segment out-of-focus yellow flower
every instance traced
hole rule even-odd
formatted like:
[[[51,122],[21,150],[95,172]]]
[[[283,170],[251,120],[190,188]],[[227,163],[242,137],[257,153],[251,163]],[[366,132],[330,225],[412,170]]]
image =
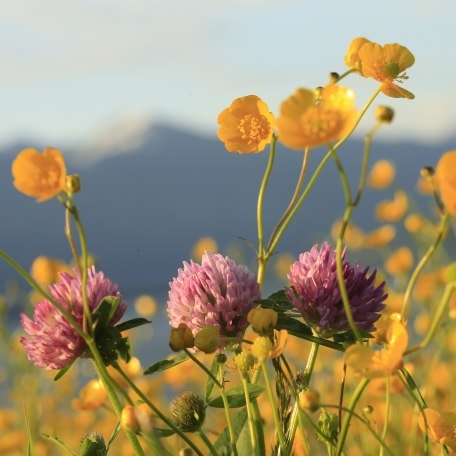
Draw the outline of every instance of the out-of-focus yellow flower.
[[[440,271],[435,271],[437,272],[422,273],[419,277],[414,289],[414,293],[413,294],[415,298],[421,301],[424,301],[433,299],[438,289],[442,284],[442,280],[440,276]]]
[[[385,268],[388,273],[392,275],[401,275],[407,273],[413,265],[413,255],[411,250],[407,247],[400,247],[389,256],[385,263]]]
[[[31,268],[31,275],[42,287],[46,287],[51,284],[59,280],[58,274],[65,272],[72,273],[71,269],[64,261],[57,259],[50,258],[45,256],[39,256],[33,261]]]
[[[379,248],[384,247],[390,244],[396,235],[396,230],[394,226],[389,224],[386,224],[369,233],[366,234],[364,241],[364,248]]]
[[[404,297],[403,293],[399,293],[389,290],[388,291],[388,296],[386,302],[386,307],[387,305],[386,311],[392,313],[396,312],[400,312],[402,308]]]
[[[274,329],[277,324],[278,316],[277,312],[272,309],[258,307],[253,309],[248,313],[247,320],[251,325],[254,331],[261,335],[264,335],[269,333]]]
[[[363,37],[357,37],[351,42],[347,51],[344,59],[345,63],[348,67],[353,68],[359,71],[361,70],[361,63],[359,55],[359,51],[362,45],[371,41]]]
[[[140,362],[138,358],[132,357],[128,363],[123,360],[118,360],[119,367],[123,370],[130,379],[134,381],[136,379],[141,376],[142,372],[142,367]],[[117,383],[123,387],[126,387],[128,384],[125,380],[120,374],[117,370],[110,366],[107,369],[110,375]]]
[[[380,319],[375,323],[376,331],[373,333],[374,339],[378,344],[382,345],[388,343],[388,339],[387,337],[390,326],[396,321],[401,321],[401,314],[397,312],[391,313],[383,313]]]
[[[437,166],[435,175],[442,199],[449,213],[456,217],[456,150],[451,150],[453,151],[446,152],[440,159]]]
[[[0,441],[0,453],[5,455],[10,454],[20,454],[19,452],[22,450],[25,443],[27,441],[25,433],[23,430],[11,430],[1,436]],[[13,451],[15,453],[9,453]]]
[[[447,446],[453,454],[456,452],[456,414],[454,413],[446,412],[440,413],[432,409],[428,408],[423,410],[419,417],[419,425],[423,433],[427,431],[430,439],[436,442],[438,442]]]
[[[218,132],[218,136],[221,141],[225,143],[225,147],[229,152],[250,153],[257,153],[262,151],[272,140],[274,130],[275,120],[266,103],[253,94],[245,97],[238,98],[226,109],[218,116],[218,122],[220,126]]]
[[[414,328],[417,334],[422,335],[426,334],[430,326],[431,321],[431,317],[428,314],[424,313],[420,313],[415,319],[414,324]]]
[[[345,231],[344,238],[344,242],[353,250],[358,250],[364,248],[365,244],[365,233],[358,227],[352,222],[350,222]],[[342,224],[342,220],[338,219],[333,224],[331,228],[331,235],[335,241],[339,237],[340,231]]]
[[[201,261],[202,256],[206,251],[214,254],[218,252],[218,246],[216,242],[213,238],[209,236],[205,236],[200,238],[193,246],[191,256],[196,261]]]
[[[381,45],[367,40],[363,42],[359,39],[350,45],[349,51],[353,45],[352,61],[355,63],[348,65],[355,68],[365,77],[372,78],[382,83],[382,92],[390,97],[414,99],[414,95],[401,87],[395,83],[408,79],[405,70],[413,65],[415,61],[413,54],[404,46],[397,44],[389,44]]]
[[[368,179],[368,185],[373,188],[378,189],[384,189],[391,185],[395,178],[396,174],[396,170],[395,166],[391,161],[387,160],[377,160],[372,167]]]
[[[426,221],[424,217],[421,214],[417,213],[412,213],[407,216],[404,221],[404,225],[407,231],[413,234],[417,234],[418,233],[422,230],[425,225]]]
[[[380,350],[374,350],[366,345],[356,344],[349,347],[346,351],[344,357],[346,364],[358,374],[368,378],[374,378],[385,377],[391,375],[403,365],[402,359],[408,343],[408,336],[407,331],[403,323],[399,321],[392,320],[388,328],[386,336],[386,346]]]
[[[376,210],[376,216],[379,220],[389,222],[396,222],[403,218],[407,210],[408,206],[408,199],[407,194],[403,191],[397,191],[394,196],[394,198],[392,201],[386,200],[382,201],[377,205]]]
[[[105,402],[107,398],[107,394],[105,389],[102,383],[98,380],[92,380],[80,390],[79,398],[73,400],[72,403],[73,408],[83,410],[93,410],[97,409],[102,406]]]
[[[63,156],[59,150],[50,147],[46,147],[41,155],[37,150],[30,148],[25,149],[19,153],[12,165],[12,172],[16,189],[28,196],[36,198],[40,202],[45,201],[55,196],[65,189],[66,181],[66,168]]]
[[[282,279],[286,279],[288,273],[289,273],[291,265],[297,260],[292,254],[286,253],[282,253],[277,256],[274,266],[274,270],[277,276]]]
[[[355,98],[354,92],[350,89],[336,84],[331,84],[317,91],[303,88],[298,89],[295,93],[283,102],[280,109],[280,115],[277,121],[279,140],[287,147],[298,150],[325,145],[341,138],[350,130],[357,118],[357,111],[354,104]]]
[[[417,182],[416,187],[419,192],[426,195],[431,195],[433,192],[433,183],[435,180],[435,176],[431,179],[426,177],[420,176],[420,177]]]
[[[148,295],[142,295],[137,297],[134,303],[134,307],[137,314],[144,317],[150,317],[154,316],[157,310],[157,302],[152,296]]]

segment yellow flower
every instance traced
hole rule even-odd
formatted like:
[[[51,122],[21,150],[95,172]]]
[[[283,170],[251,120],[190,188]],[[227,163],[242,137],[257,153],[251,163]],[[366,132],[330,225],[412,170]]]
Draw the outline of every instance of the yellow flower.
[[[429,408],[425,408],[419,418],[419,425],[422,431],[426,433],[426,427],[430,439],[445,445],[449,448],[453,455],[456,451],[456,414],[448,412],[440,413],[435,410]]]
[[[399,248],[389,256],[385,263],[385,268],[388,273],[394,276],[403,274],[407,273],[413,264],[413,255],[411,251],[407,246]]]
[[[16,189],[28,196],[34,197],[40,202],[45,201],[55,196],[65,189],[66,181],[66,168],[63,156],[59,150],[50,147],[46,147],[41,155],[37,150],[29,148],[20,152],[12,164],[12,172]]]
[[[277,276],[281,279],[286,279],[292,265],[296,260],[295,256],[289,253],[283,253],[276,256],[276,261],[274,265],[274,271]]]
[[[395,83],[408,79],[405,70],[413,65],[415,61],[413,54],[404,46],[397,44],[389,44],[381,45],[377,43],[367,41],[360,46],[357,55],[359,68],[358,69],[363,76],[368,78],[372,78],[382,83],[382,92],[390,97],[414,99],[414,95],[410,92],[402,88]]]
[[[298,150],[303,150],[309,147],[316,147],[328,144],[343,137],[350,130],[357,118],[357,111],[354,105],[355,97],[353,90],[335,84],[331,84],[317,91],[303,88],[298,89],[295,93],[282,103],[280,110],[280,115],[277,121],[279,140],[287,147]]]
[[[150,317],[155,315],[157,310],[157,302],[152,296],[148,295],[141,295],[135,299],[134,304],[135,310],[138,315],[145,317]]]
[[[250,153],[257,153],[262,151],[272,140],[274,130],[275,120],[266,103],[258,97],[254,95],[251,95],[235,99],[230,106],[219,114],[218,121],[220,127],[218,131],[218,136],[221,141],[225,143],[225,147],[229,152]]]
[[[365,245],[365,233],[358,227],[352,222],[345,229],[344,242],[353,250],[357,250],[362,249]],[[339,237],[340,231],[342,224],[342,220],[338,218],[334,223],[331,228],[331,235],[335,241]]]
[[[93,410],[97,409],[102,406],[105,402],[107,398],[107,394],[105,389],[102,383],[98,380],[91,380],[86,386],[81,389],[78,399],[74,399],[72,402],[73,408],[83,410]]]
[[[407,210],[408,206],[408,199],[407,194],[403,191],[397,191],[394,196],[394,198],[392,201],[386,200],[382,201],[377,205],[376,210],[376,216],[379,220],[383,221],[392,222],[396,222],[403,218]]]
[[[260,307],[258,307],[249,311],[247,318],[248,322],[252,325],[253,330],[259,334],[262,335],[270,333],[277,324],[278,318],[278,313],[272,309],[268,309]]]
[[[363,37],[358,37],[351,42],[347,51],[344,59],[345,63],[348,67],[353,68],[359,70],[361,69],[361,62],[359,56],[359,51],[362,46],[366,43],[370,43],[370,41]]]
[[[417,213],[412,213],[405,218],[404,223],[405,229],[409,232],[413,234],[417,234],[418,233],[422,230],[426,223],[425,219],[421,214]]]
[[[71,268],[63,261],[58,259],[54,259],[44,256],[39,256],[33,261],[31,268],[31,275],[41,286],[46,287],[51,284],[57,281],[59,278],[58,274],[65,272],[71,273]]]
[[[451,150],[453,151],[446,152],[439,160],[436,170],[436,178],[443,202],[445,205],[449,213],[456,216],[456,150]]]
[[[391,375],[403,365],[402,359],[408,343],[408,336],[407,331],[403,323],[394,319],[390,319],[390,323],[386,335],[386,346],[380,350],[375,350],[365,345],[359,344],[355,344],[349,347],[345,352],[344,359],[347,365],[360,375],[369,378],[374,378],[385,377]]]
[[[396,172],[395,165],[391,162],[387,160],[379,160],[373,165],[370,173],[368,179],[368,184],[371,188],[380,189],[384,189],[391,185],[395,178]]]
[[[364,241],[364,247],[371,248],[377,248],[384,247],[390,244],[396,235],[396,230],[394,226],[388,224],[382,226],[371,232],[366,234]]]
[[[200,238],[193,246],[191,256],[196,261],[200,261],[203,255],[206,251],[212,253],[217,253],[218,249],[218,246],[216,242],[213,238],[209,236],[205,236]]]

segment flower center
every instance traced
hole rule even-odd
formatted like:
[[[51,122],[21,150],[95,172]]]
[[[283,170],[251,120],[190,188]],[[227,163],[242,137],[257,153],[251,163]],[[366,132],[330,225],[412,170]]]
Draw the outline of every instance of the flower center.
[[[241,135],[242,139],[247,141],[249,144],[260,141],[267,138],[270,131],[270,127],[269,123],[265,117],[261,115],[257,115],[247,114],[240,120],[237,129]]]

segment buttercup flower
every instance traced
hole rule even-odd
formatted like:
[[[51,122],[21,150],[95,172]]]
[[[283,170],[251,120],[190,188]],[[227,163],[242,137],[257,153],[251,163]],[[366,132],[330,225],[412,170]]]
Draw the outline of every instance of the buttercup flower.
[[[443,202],[445,205],[449,213],[456,216],[456,150],[451,150],[453,151],[446,152],[439,160],[436,170],[436,178]]]
[[[293,305],[300,311],[307,322],[318,332],[326,335],[336,332],[346,331],[350,329],[345,313],[338,284],[336,265],[336,253],[326,241],[320,248],[315,244],[310,251],[301,254],[298,261],[294,263],[288,276],[292,286],[286,290],[288,296]],[[347,261],[343,261],[343,275],[349,298],[352,314],[357,328],[361,330],[373,331],[375,328],[373,324],[380,318],[380,312],[386,307],[383,303],[387,296],[384,291],[384,282],[375,287],[376,269],[368,276],[368,268],[362,269],[360,265],[353,266]]]
[[[376,207],[375,213],[377,218],[382,221],[391,222],[397,222],[403,218],[408,208],[408,199],[407,194],[403,191],[397,191],[394,196],[393,200],[385,200],[380,202]]]
[[[366,43],[370,42],[369,40],[363,37],[358,37],[351,42],[347,51],[344,59],[345,63],[348,67],[353,68],[357,70],[361,70],[361,63],[359,55],[359,51],[362,46]]]
[[[16,189],[28,196],[34,197],[40,202],[45,201],[55,196],[66,188],[66,168],[63,156],[59,150],[50,147],[46,147],[42,155],[36,150],[31,148],[25,149],[19,153],[12,165],[12,173]]]
[[[58,281],[59,277],[59,273],[66,272],[71,272],[70,268],[64,261],[57,259],[50,258],[45,256],[39,256],[33,261],[31,268],[31,274],[34,279],[42,286],[46,287],[52,283]]]
[[[392,374],[402,366],[403,362],[402,358],[408,344],[408,333],[403,323],[394,318],[390,318],[388,328],[386,332],[386,346],[380,350],[374,350],[366,345],[358,344],[354,344],[347,349],[344,355],[345,363],[358,374],[368,378],[375,378],[386,377]]]
[[[49,370],[54,369],[61,369],[81,355],[86,348],[84,341],[60,312],[47,300],[43,300],[35,306],[33,320],[21,313],[21,323],[28,336],[22,337],[20,341],[27,353],[28,359],[34,362],[36,366]],[[49,287],[51,296],[65,309],[70,312],[81,327],[83,320],[83,307],[81,277],[76,270],[73,275],[66,273],[60,273],[60,281]],[[102,272],[96,272],[95,268],[91,267],[88,272],[87,292],[89,307],[93,311],[105,296],[116,296],[122,298],[117,285],[113,284]],[[126,309],[126,302],[122,300],[109,324],[113,325],[119,321]]]
[[[169,298],[167,305],[167,311],[171,327],[177,328],[181,322],[185,324],[192,330],[194,335],[204,328],[210,326],[215,326],[220,329],[221,336],[240,336],[248,325],[247,315],[254,305],[254,302],[260,298],[260,290],[254,274],[248,268],[237,264],[232,260],[219,254],[213,254],[206,252],[203,256],[201,265],[192,261],[190,263],[184,262],[184,266],[170,284]]]
[[[395,84],[409,78],[404,71],[413,65],[415,61],[413,54],[404,46],[397,44],[389,44],[381,45],[367,40],[364,42],[358,41],[359,47],[354,55],[353,59],[354,65],[346,59],[346,63],[350,66],[357,69],[365,78],[372,78],[382,83],[382,92],[387,95],[396,98],[404,98],[413,99],[415,95]],[[353,46],[355,46],[353,41],[349,49]]]
[[[401,247],[392,253],[385,262],[385,268],[389,274],[394,275],[399,275],[407,273],[413,265],[413,255],[411,250],[407,247]]]
[[[392,225],[386,224],[366,234],[364,241],[364,248],[379,248],[387,246],[395,238],[396,234],[396,228]]]
[[[317,91],[301,88],[281,104],[280,115],[277,121],[279,140],[287,147],[298,150],[303,150],[309,147],[316,147],[328,144],[343,137],[353,125],[357,117],[357,111],[354,104],[355,96],[352,90],[336,84],[331,84]]]
[[[218,120],[220,127],[218,131],[218,136],[221,141],[225,143],[225,147],[229,152],[250,153],[257,153],[262,151],[272,140],[274,130],[275,122],[273,114],[269,110],[267,104],[258,97],[254,95],[251,95],[235,99],[230,106],[220,113]]]
[[[382,189],[386,188],[391,185],[395,178],[396,172],[395,165],[391,162],[387,160],[379,160],[373,165],[370,173],[368,179],[368,185],[373,188],[378,189]]]
[[[430,439],[436,442],[446,445],[450,451],[450,454],[456,454],[456,413],[446,412],[440,413],[437,411],[426,407],[419,416],[419,424],[420,428],[424,433],[427,430]]]

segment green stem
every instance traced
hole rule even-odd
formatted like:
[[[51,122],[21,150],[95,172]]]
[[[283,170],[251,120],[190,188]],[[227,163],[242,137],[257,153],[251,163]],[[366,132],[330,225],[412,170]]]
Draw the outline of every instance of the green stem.
[[[283,450],[283,454],[286,456],[289,454],[287,445],[286,444],[286,440],[283,432],[282,425],[280,422],[278,414],[278,410],[273,391],[271,381],[265,360],[264,359],[260,359],[263,375],[264,375],[267,392],[271,407],[273,415],[274,421],[277,431],[279,442]]]
[[[220,380],[219,384],[221,384],[220,392],[224,406],[226,417],[229,434],[231,447],[233,456],[238,456],[236,445],[236,435],[235,437],[232,421],[230,414],[229,405],[227,397],[225,392],[223,379],[224,373],[224,369],[223,364],[219,364],[219,370]]]
[[[404,300],[402,308],[402,318],[405,322],[408,317],[412,294],[418,278],[424,267],[439,246],[441,242],[448,223],[449,218],[449,214],[447,212],[442,215],[437,236],[434,242],[428,249],[425,254],[420,261],[414,271],[408,284],[406,291],[404,295]]]
[[[352,68],[348,70],[341,75],[339,77],[336,82],[337,83],[338,83],[347,76],[357,71],[355,68]]]
[[[240,371],[239,372],[242,380],[242,384],[244,392],[246,402],[246,406],[248,418],[250,436],[251,440],[252,451],[254,455],[260,455],[257,440],[256,430],[254,417],[248,389],[248,382],[245,374]]]
[[[288,216],[284,221],[281,227],[277,231],[277,235],[270,243],[268,250],[265,255],[266,259],[270,257],[274,251],[277,245],[287,228],[289,224],[293,219],[307,196],[310,192],[324,167],[331,157],[334,151],[337,151],[347,140],[352,134],[358,125],[362,118],[381,90],[381,85],[378,88],[367,102],[361,111],[356,121],[352,126],[349,132],[330,149],[319,164],[306,187]]]
[[[381,437],[383,441],[385,441],[388,430],[389,420],[390,411],[390,407],[391,391],[390,384],[391,380],[389,375],[387,378],[386,387],[386,393],[385,414],[385,420]],[[384,447],[382,444],[380,450],[380,455],[378,456],[383,456],[384,452]]]
[[[405,355],[415,352],[428,346],[428,345],[432,340],[442,320],[456,286],[454,283],[449,283],[445,288],[442,298],[438,307],[435,313],[428,332],[423,341],[407,350],[405,353]]]
[[[266,453],[264,434],[263,424],[261,416],[257,399],[255,398],[252,404],[252,410],[253,418],[255,425],[258,448],[260,455],[262,455]],[[247,376],[247,383],[254,383],[254,384],[258,383],[259,375],[261,371],[259,368],[254,373],[251,380]]]
[[[203,454],[189,438],[179,429],[175,426],[173,422],[166,417],[148,398],[131,380],[128,376],[117,363],[114,363],[113,366],[119,373],[122,377],[136,393],[162,421],[184,440],[199,456],[203,456]]]
[[[273,166],[275,157],[275,151],[277,139],[276,135],[273,135],[271,144],[270,145],[270,151],[268,163],[262,181],[259,192],[257,206],[257,217],[258,239],[258,283],[262,286],[264,279],[264,275],[267,263],[267,259],[264,258],[264,248],[263,241],[264,237],[263,228],[263,206],[265,193]]]
[[[349,411],[345,416],[340,435],[339,436],[336,451],[336,456],[341,456],[345,442],[353,413],[357,403],[361,396],[364,390],[369,382],[369,379],[363,378],[357,387],[351,399],[348,407]]]
[[[75,264],[81,275],[82,277],[82,268],[78,251],[76,247],[72,233],[71,226],[70,211],[67,206],[66,208],[65,206],[65,232],[74,258]]]
[[[184,348],[184,351],[190,359],[198,365],[214,382],[219,388],[222,388],[222,386],[218,380],[208,368],[191,353],[188,349]]]
[[[204,433],[203,429],[200,428],[197,432],[198,432],[198,434],[201,438],[209,450],[211,455],[216,456],[218,455],[217,451],[212,444],[205,433]]]

